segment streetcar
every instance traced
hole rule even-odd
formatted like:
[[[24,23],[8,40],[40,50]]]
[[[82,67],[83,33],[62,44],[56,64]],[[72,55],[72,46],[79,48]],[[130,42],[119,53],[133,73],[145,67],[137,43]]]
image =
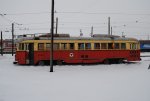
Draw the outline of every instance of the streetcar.
[[[138,40],[134,38],[129,38],[117,36],[110,35],[104,36],[94,36],[93,34],[93,37],[54,37],[53,50],[54,50],[53,55],[53,63],[58,65],[67,64],[89,64],[102,63],[106,64],[115,63],[121,63],[124,61],[140,61],[140,45]],[[15,58],[15,63],[22,65],[41,65],[48,64],[50,63],[50,59],[51,41],[49,36],[49,38],[45,37],[38,37],[40,38],[36,38],[22,41],[17,44],[17,48]]]
[[[140,48],[141,52],[150,52],[150,40],[139,40],[140,44]]]

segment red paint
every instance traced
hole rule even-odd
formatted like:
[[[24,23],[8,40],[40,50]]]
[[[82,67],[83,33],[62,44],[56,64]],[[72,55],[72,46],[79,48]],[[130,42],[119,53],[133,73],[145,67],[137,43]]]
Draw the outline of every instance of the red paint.
[[[122,58],[127,60],[128,61],[139,61],[140,59],[140,50],[130,50],[132,51],[128,50],[67,50],[61,51],[63,50],[57,50],[59,51],[54,51],[54,60],[61,60],[65,62],[66,63],[97,63],[102,62],[106,59]],[[49,62],[50,56],[50,52],[48,51],[35,51],[34,54],[34,64],[36,64],[40,61],[43,60],[48,60]],[[28,60],[28,52],[24,51],[17,51],[16,54],[16,61],[18,61],[18,64],[27,64],[26,60]],[[72,56],[70,56],[70,53],[74,55]]]
[[[28,59],[28,55],[26,54],[29,54],[25,51],[17,51],[15,57],[15,61],[19,62],[17,63],[22,65],[27,64],[26,61]]]

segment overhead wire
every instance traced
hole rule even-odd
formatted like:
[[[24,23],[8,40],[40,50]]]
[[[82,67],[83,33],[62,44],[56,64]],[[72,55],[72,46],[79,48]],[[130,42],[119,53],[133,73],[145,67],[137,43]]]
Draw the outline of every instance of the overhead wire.
[[[108,13],[96,12],[57,12],[55,11],[56,14],[87,14],[98,15],[102,14],[103,15],[109,14],[122,15],[144,15],[149,16],[150,14],[134,13],[135,14],[126,13],[122,13],[120,12],[116,13],[112,12]],[[7,13],[3,16],[2,16],[6,21],[10,22],[14,22],[14,21],[9,19],[4,16],[9,15],[28,15],[43,14],[50,14],[50,12],[30,12],[28,13],[8,13],[7,15]],[[95,23],[87,22],[69,22],[61,21],[63,22],[58,22],[62,25],[66,23],[69,24],[88,24],[93,25],[97,24],[104,25],[108,23],[101,23],[93,22]],[[48,22],[30,23],[24,24],[19,24],[21,25],[36,25],[47,24],[51,22],[49,20]],[[29,28],[24,28],[24,30],[46,30],[48,29],[49,31],[49,28],[31,28],[27,29]],[[75,27],[58,27],[61,29],[81,29],[78,27],[79,28]],[[138,22],[134,21],[136,22],[123,22],[126,23],[139,23],[150,24],[150,22]],[[96,29],[104,28],[107,26],[100,26],[98,27],[93,27]],[[119,25],[121,26],[116,26],[115,28],[121,27],[122,26],[123,28],[123,25]],[[113,22],[117,24],[120,23],[124,23],[122,22]],[[87,28],[90,29],[90,27],[82,27],[83,29]],[[130,25],[130,28],[138,28],[134,26],[131,27]],[[16,29],[17,30],[23,30],[23,28],[21,29],[22,28],[18,29],[20,28]],[[18,23],[15,24],[18,24],[19,25]]]
[[[79,11],[56,11],[53,13],[58,14],[89,14],[100,15],[98,14],[104,15],[109,14],[122,15],[145,15],[150,16],[150,13],[135,13],[131,12],[133,13],[127,12],[129,13],[123,12],[87,12],[81,11],[83,12]],[[45,11],[41,12],[33,12],[19,13],[5,13],[5,15],[31,15],[44,14],[51,14],[51,12]]]

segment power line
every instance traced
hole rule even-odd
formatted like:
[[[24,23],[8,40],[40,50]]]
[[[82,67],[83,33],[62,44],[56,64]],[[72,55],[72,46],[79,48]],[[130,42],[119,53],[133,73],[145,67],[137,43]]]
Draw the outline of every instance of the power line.
[[[49,30],[49,27],[42,27],[44,28],[38,27],[21,27],[23,28],[19,27],[15,27],[15,30],[30,30],[28,31],[33,30]],[[65,27],[60,26],[59,29],[68,29],[66,30],[73,29],[91,29],[91,26],[82,26],[78,27],[80,26],[76,27],[72,27],[64,26]],[[107,26],[94,26],[94,29],[107,29]],[[129,26],[127,29],[131,28],[129,29],[133,28],[132,29],[134,28],[135,29],[140,29],[141,27],[135,26]],[[115,29],[119,29],[117,28],[121,29],[119,28],[124,26],[114,26],[116,27],[111,26]],[[144,28],[145,29],[149,29],[149,27],[143,27],[142,26],[142,30]]]
[[[131,13],[127,12],[129,13],[121,12],[87,12],[73,11],[66,11],[60,12],[62,11],[58,12],[60,11],[56,12],[58,11],[53,12],[56,14],[84,14],[97,15],[109,15],[107,14],[111,15],[109,14],[118,15],[143,15],[150,16],[150,14],[148,13],[132,13],[134,12]],[[50,14],[51,12],[44,11],[42,12],[34,12],[20,13],[6,13],[3,15],[31,15],[44,14]]]
[[[104,22],[103,23],[96,23],[96,22],[63,22],[63,21],[62,22],[59,22],[59,25],[64,25],[64,24],[88,24],[88,25],[93,25],[94,24],[94,25],[106,25],[107,23]],[[112,22],[112,23],[115,27],[116,25],[118,26],[119,23],[119,26],[123,26],[125,27],[130,24],[136,24],[135,22]],[[50,21],[47,21],[47,22],[37,22],[37,23],[35,23],[33,22],[33,23],[31,22],[31,23],[23,23],[21,25],[43,25],[43,24],[50,24]],[[150,22],[139,22],[137,24],[150,24]],[[1,26],[10,26],[10,25],[1,25]],[[121,23],[122,25],[120,25]],[[127,23],[125,24],[125,23]],[[128,24],[126,25],[126,24]]]
[[[0,14],[2,18],[6,21],[10,23],[13,23],[17,25],[23,25],[21,24],[20,24],[12,20],[5,17],[7,14]]]
[[[132,13],[118,12],[107,12],[109,13],[105,12],[56,12],[56,13],[69,14],[90,14],[99,15],[97,14],[104,15],[108,14],[121,15],[146,15],[150,16],[150,14],[146,13],[145,14],[143,13],[133,13],[132,11]]]
[[[44,14],[50,14],[50,12],[29,12],[25,13],[8,13],[4,15],[31,15]]]

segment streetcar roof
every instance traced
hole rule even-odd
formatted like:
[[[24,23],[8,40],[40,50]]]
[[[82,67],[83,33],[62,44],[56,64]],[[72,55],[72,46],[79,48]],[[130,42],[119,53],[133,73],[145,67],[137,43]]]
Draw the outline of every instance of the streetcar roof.
[[[106,41],[104,40],[109,41],[138,41],[138,40],[134,38],[120,37],[54,37],[54,40],[61,40],[65,41],[63,40],[69,41],[67,40],[71,41],[72,40],[77,41],[81,40],[86,41],[86,40],[91,41],[96,40],[94,41],[99,41],[97,40],[102,41]],[[51,38],[41,37],[38,39],[30,39],[19,41],[22,42],[27,42],[31,41],[29,42],[38,41],[43,41],[41,40],[45,41],[43,40],[47,41],[45,40],[51,40]]]
[[[117,38],[113,37],[71,37],[69,38],[54,38],[54,40],[136,40],[138,39],[130,38],[116,37]]]
[[[107,37],[54,37],[54,40],[125,40],[130,41],[128,40],[134,41],[138,41],[138,40],[134,38],[122,37],[117,37],[119,36],[115,37],[113,36],[109,36]],[[39,40],[50,40],[51,38],[52,37],[46,38],[48,37],[40,37]]]

